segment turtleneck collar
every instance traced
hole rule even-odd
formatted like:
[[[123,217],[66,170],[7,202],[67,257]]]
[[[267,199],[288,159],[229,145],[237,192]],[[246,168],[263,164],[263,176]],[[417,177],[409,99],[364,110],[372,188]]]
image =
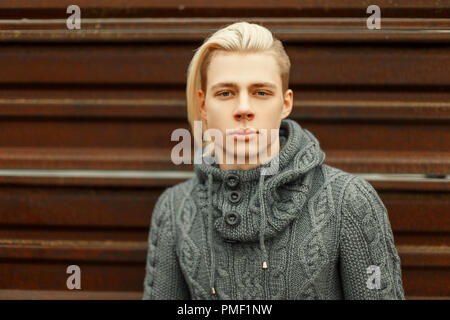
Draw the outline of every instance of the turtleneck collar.
[[[280,152],[268,162],[248,170],[235,169],[231,170],[222,170],[217,163],[209,164],[204,161],[193,166],[199,182],[199,196],[205,205],[208,216],[208,235],[210,247],[211,273],[210,277],[211,295],[215,294],[214,284],[215,272],[215,255],[212,247],[214,230],[226,241],[260,241],[262,267],[264,271],[269,267],[267,263],[268,258],[264,240],[274,236],[286,228],[299,214],[305,202],[312,183],[312,175],[305,174],[310,170],[323,163],[326,154],[320,149],[319,141],[307,129],[303,129],[297,122],[285,118],[281,123],[279,132],[280,144]],[[242,201],[231,214],[221,211],[226,194],[230,195],[234,188],[238,190],[234,193],[244,194],[249,197],[247,201]],[[277,171],[268,170],[276,167]],[[237,220],[238,223],[231,223]]]

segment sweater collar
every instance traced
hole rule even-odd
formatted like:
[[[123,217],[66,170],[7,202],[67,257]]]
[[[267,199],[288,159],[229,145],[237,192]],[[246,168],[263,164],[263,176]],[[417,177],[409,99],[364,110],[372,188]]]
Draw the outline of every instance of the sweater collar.
[[[305,174],[317,166],[322,164],[325,158],[325,153],[321,150],[319,142],[308,130],[303,128],[295,121],[288,119],[282,119],[280,127],[280,152],[273,158],[269,162],[248,170],[223,170],[216,164],[210,164],[203,162],[194,166],[195,173],[200,182],[200,198],[204,197],[204,204],[208,203],[208,176],[211,176],[213,216],[215,228],[223,238],[240,241],[253,241],[258,239],[261,209],[260,195],[258,191],[258,185],[261,181],[261,173],[264,168],[276,167],[273,162],[278,162],[278,170],[272,174],[266,175],[261,190],[264,201],[268,222],[264,231],[265,238],[270,238],[282,230],[294,219],[298,216],[299,212],[305,201],[307,193],[311,186],[310,176]],[[236,175],[240,183],[239,192],[252,192],[246,212],[240,212],[241,215],[252,215],[252,219],[242,219],[239,225],[231,227],[225,222],[224,216],[225,212],[220,212],[220,204],[224,197],[225,185],[230,175]]]
[[[210,246],[213,242],[213,228],[223,238],[229,241],[255,241],[259,239],[261,251],[262,265],[263,271],[268,268],[267,263],[268,257],[265,245],[265,239],[271,238],[286,228],[292,221],[298,217],[311,189],[313,175],[307,173],[324,162],[325,154],[321,149],[318,141],[307,129],[303,129],[297,122],[285,118],[281,123],[279,132],[280,136],[280,152],[268,162],[248,170],[222,170],[217,163],[203,162],[194,166],[195,173],[199,181],[197,194],[202,211],[208,215],[208,234]],[[240,223],[235,224],[230,222],[229,212],[222,212],[221,209],[225,195],[224,185],[232,186],[234,181],[230,177],[239,183],[239,192],[244,193],[250,197],[248,204],[244,209],[241,205],[239,212],[235,212],[234,219],[239,218]],[[210,250],[211,268],[210,280],[211,294],[215,295],[214,283],[215,275],[215,255],[212,246]],[[276,168],[278,170],[270,172],[269,168]]]

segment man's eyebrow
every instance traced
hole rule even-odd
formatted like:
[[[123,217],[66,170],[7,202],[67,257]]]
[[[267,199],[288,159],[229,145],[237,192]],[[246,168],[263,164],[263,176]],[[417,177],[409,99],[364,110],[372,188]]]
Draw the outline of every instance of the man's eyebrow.
[[[211,90],[213,90],[220,87],[229,87],[236,88],[238,87],[236,83],[228,82],[221,82],[216,84],[211,87]]]
[[[275,90],[276,86],[276,85],[272,83],[268,82],[263,82],[261,83],[255,83],[250,86],[253,87],[267,87],[274,88]]]
[[[238,86],[236,83],[230,82],[223,82],[215,84],[211,88],[211,90],[213,90],[220,87],[225,87],[238,88]],[[260,82],[256,83],[253,83],[248,86],[251,87],[258,88],[265,87],[269,87],[275,89],[276,89],[276,85],[272,83],[268,82]]]

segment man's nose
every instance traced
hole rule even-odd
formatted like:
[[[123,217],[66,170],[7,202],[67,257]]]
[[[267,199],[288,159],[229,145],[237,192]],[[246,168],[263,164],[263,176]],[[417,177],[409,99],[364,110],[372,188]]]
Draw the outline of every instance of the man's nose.
[[[254,113],[251,108],[247,102],[243,102],[245,103],[241,103],[239,107],[235,110],[234,115],[235,120],[239,121],[242,120],[251,120],[255,117]]]

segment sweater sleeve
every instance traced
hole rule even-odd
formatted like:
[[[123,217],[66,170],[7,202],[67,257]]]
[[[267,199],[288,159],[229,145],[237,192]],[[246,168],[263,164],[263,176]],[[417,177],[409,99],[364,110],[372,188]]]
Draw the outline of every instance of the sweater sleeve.
[[[339,247],[339,269],[341,277],[344,299],[370,300],[379,299],[404,300],[400,259],[395,246],[393,235],[386,208],[372,185],[356,175],[346,186],[341,209],[341,225]]]
[[[143,300],[171,300],[190,299],[190,295],[182,273],[179,264],[176,253],[174,231],[172,219],[173,219],[170,188],[164,191],[158,199],[155,205],[152,216],[148,239],[148,247],[146,263],[146,271],[143,286]]]

